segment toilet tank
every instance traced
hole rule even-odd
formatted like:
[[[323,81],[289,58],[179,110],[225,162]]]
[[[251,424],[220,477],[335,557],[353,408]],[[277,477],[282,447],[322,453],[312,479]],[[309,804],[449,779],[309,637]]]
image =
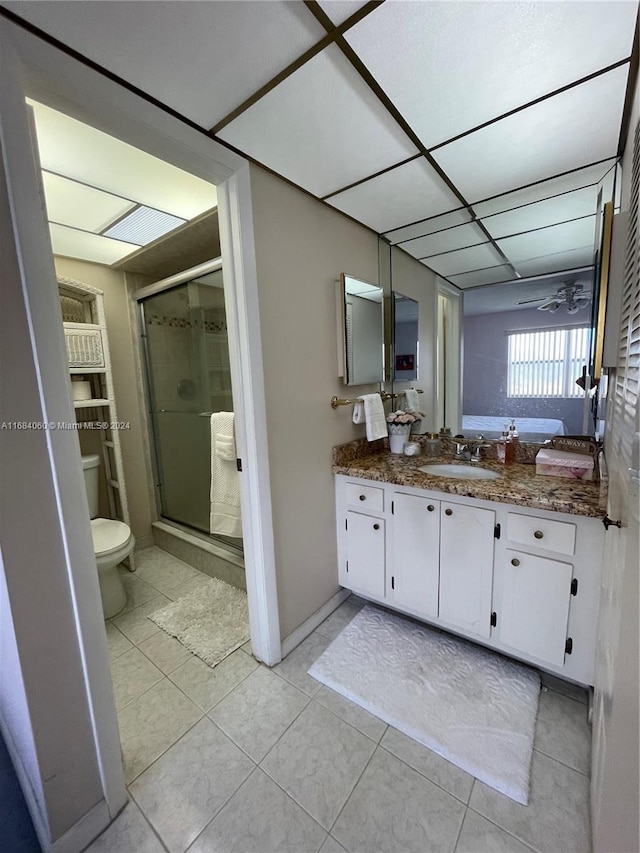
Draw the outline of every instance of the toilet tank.
[[[82,457],[82,462],[85,485],[89,506],[90,518],[96,518],[99,513],[98,503],[99,501],[99,474],[100,458],[98,454],[89,454]]]

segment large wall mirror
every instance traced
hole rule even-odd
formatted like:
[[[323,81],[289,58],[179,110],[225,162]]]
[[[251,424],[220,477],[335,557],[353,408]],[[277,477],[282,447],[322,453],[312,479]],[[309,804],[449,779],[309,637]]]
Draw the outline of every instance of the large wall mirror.
[[[341,274],[340,288],[342,331],[342,370],[344,383],[350,386],[384,382],[384,341],[383,288],[376,284],[362,280],[347,274]]]

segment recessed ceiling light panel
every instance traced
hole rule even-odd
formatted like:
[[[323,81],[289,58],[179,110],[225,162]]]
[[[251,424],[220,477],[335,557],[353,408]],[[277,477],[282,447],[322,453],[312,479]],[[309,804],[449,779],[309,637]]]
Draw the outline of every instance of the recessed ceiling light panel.
[[[186,220],[167,213],[143,206],[135,209],[102,232],[104,236],[141,245],[145,245],[155,240],[186,222]]]

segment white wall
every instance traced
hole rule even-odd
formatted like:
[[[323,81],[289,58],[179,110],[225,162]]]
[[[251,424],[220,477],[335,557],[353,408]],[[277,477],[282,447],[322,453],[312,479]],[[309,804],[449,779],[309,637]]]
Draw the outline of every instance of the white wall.
[[[352,407],[330,408],[330,398],[334,395],[349,397],[377,389],[373,386],[344,387],[337,374],[337,329],[335,285],[342,271],[371,282],[378,282],[378,236],[261,169],[251,168],[252,198],[264,368],[279,607],[282,637],[287,636],[338,591],[334,488],[331,461],[331,447],[364,435],[364,427],[351,424]]]
[[[147,435],[142,418],[142,404],[138,390],[136,363],[134,359],[134,336],[139,332],[131,326],[128,294],[124,274],[100,264],[60,257],[54,257],[57,275],[87,283],[103,291],[105,312],[112,365],[118,420],[130,423],[132,428],[120,431],[126,485],[132,529],[138,549],[153,544],[151,525],[152,514],[145,461]]]

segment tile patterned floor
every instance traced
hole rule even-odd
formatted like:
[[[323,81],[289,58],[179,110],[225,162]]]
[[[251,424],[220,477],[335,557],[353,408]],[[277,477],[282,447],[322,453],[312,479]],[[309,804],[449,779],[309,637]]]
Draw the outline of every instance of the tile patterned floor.
[[[203,575],[165,552],[152,548],[140,553],[136,575],[126,578],[131,606],[107,625],[126,776],[131,800],[117,820],[88,849],[89,853],[349,853],[532,853],[586,853],[590,850],[589,803],[590,734],[584,692],[545,676],[537,723],[529,806],[520,806],[309,677],[305,671],[364,603],[352,596],[278,666],[270,670],[253,660],[248,643],[212,670],[146,618],[149,612],[197,587]]]

